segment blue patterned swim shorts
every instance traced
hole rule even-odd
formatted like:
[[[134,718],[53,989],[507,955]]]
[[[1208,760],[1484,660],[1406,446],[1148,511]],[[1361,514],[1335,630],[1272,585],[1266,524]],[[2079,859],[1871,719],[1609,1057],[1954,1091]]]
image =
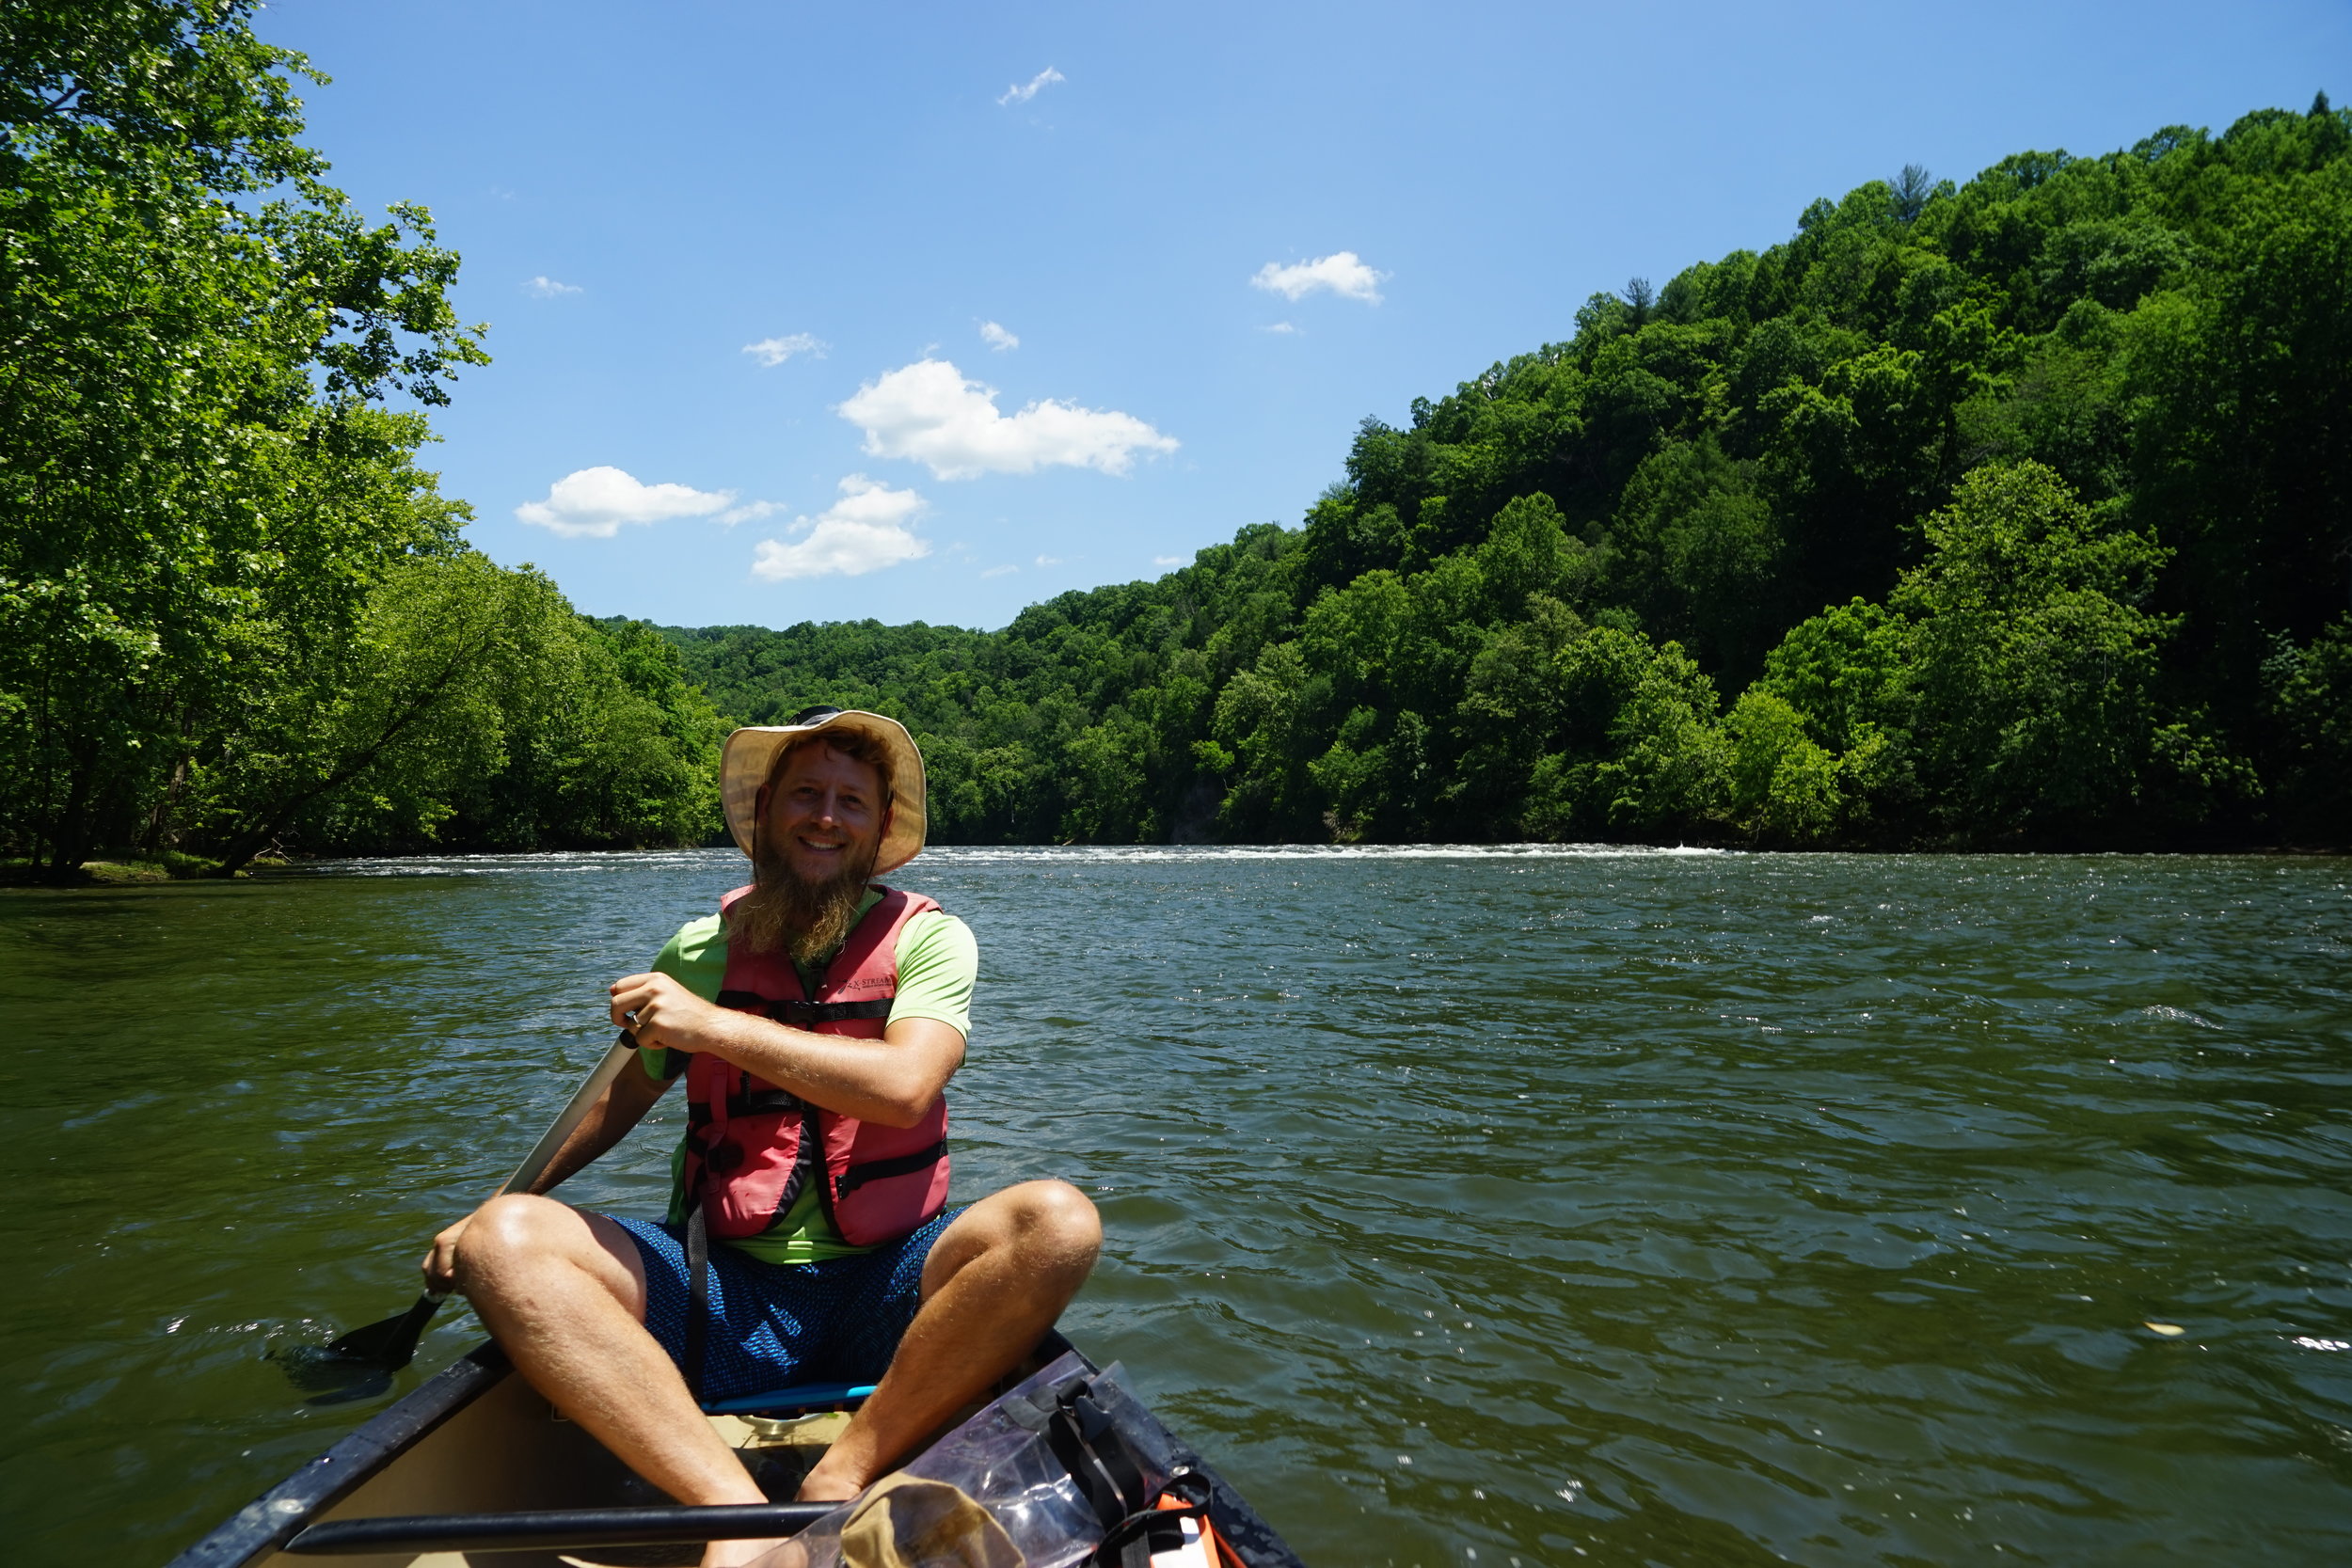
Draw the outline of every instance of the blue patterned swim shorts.
[[[875,1383],[884,1372],[920,1304],[920,1281],[928,1252],[960,1210],[944,1212],[904,1238],[864,1254],[805,1264],[771,1265],[722,1243],[710,1245],[707,1278],[710,1318],[706,1333],[700,1401],[706,1404],[813,1382]],[[674,1360],[683,1365],[691,1300],[683,1226],[608,1215],[630,1233],[643,1258],[648,1287],[646,1326]]]

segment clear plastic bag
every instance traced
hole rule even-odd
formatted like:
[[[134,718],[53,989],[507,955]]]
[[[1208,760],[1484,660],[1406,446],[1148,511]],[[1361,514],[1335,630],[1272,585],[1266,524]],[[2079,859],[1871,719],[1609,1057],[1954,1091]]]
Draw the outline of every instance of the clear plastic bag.
[[[953,1485],[986,1508],[1008,1533],[1028,1568],[1071,1568],[1103,1540],[1103,1525],[1029,1414],[1038,1404],[1053,1404],[1055,1387],[1074,1377],[1084,1377],[1096,1404],[1110,1418],[1154,1494],[1166,1483],[1171,1465],[1172,1438],[1151,1412],[1128,1391],[1119,1363],[1089,1376],[1082,1359],[1073,1352],[1057,1359],[967,1420],[903,1467],[903,1473]],[[855,1505],[845,1505],[760,1560],[758,1568],[841,1568],[840,1533]],[[943,1560],[938,1568],[962,1568]]]

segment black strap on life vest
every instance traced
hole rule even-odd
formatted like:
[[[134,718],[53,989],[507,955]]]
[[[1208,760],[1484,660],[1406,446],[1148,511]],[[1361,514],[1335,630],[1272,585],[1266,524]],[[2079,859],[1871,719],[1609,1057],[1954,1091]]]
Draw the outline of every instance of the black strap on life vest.
[[[888,1019],[893,1003],[889,998],[854,1002],[815,1003],[769,999],[752,991],[722,990],[717,999],[720,1006],[732,1009],[755,1013],[794,1027],[812,1028],[818,1024],[853,1020]]]
[[[775,1115],[805,1110],[805,1102],[791,1091],[776,1088],[752,1089],[747,1086],[752,1081],[746,1073],[739,1080],[744,1087],[729,1096],[727,1113],[730,1120],[763,1115]]]
[[[848,1167],[834,1189],[835,1199],[843,1197],[868,1181],[906,1175],[928,1169],[948,1155],[948,1144],[943,1138],[923,1148],[897,1156],[857,1164]]]
[[[708,1291],[709,1238],[706,1192],[713,1149],[698,1135],[713,1119],[707,1106],[690,1103],[685,1248],[690,1276],[688,1317],[681,1370],[691,1394],[699,1402],[710,1318]],[[738,1070],[726,1094],[728,1119],[758,1115],[799,1113],[802,1120],[793,1173],[780,1197],[779,1212],[788,1209],[813,1175],[821,1182],[823,1170],[822,1136],[816,1108],[789,1091],[772,1088],[754,1091],[752,1076]]]
[[[828,1220],[833,1221],[832,1201],[866,1182],[927,1168],[947,1153],[945,1140],[915,1153],[854,1165],[844,1173],[837,1195],[826,1178],[822,1133],[817,1108],[789,1091],[774,1088],[753,1091],[751,1075],[738,1072],[726,1094],[727,1118],[800,1112],[802,1122],[794,1172],[782,1197],[779,1210],[787,1209],[812,1177],[817,1180]],[[686,1252],[690,1276],[688,1320],[681,1370],[690,1392],[699,1402],[710,1315],[708,1297],[709,1238],[705,1191],[709,1164],[707,1148],[690,1150],[686,1200]],[[751,991],[722,990],[716,1000],[722,1007],[755,1013],[794,1027],[810,1028],[823,1022],[888,1018],[893,1002],[887,998],[855,1002],[817,1003],[771,1000]],[[689,1143],[713,1119],[707,1107],[689,1102]]]

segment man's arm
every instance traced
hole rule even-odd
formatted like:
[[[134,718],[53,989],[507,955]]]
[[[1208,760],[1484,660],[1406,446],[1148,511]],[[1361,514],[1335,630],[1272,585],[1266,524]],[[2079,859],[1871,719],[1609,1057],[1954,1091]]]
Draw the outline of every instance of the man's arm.
[[[669,1081],[653,1077],[643,1069],[642,1061],[620,1072],[527,1191],[533,1195],[543,1195],[612,1148],[634,1127],[667,1089]],[[439,1232],[422,1265],[428,1290],[445,1291],[453,1288],[454,1263],[460,1238],[472,1218],[470,1214]]]
[[[608,1151],[631,1131],[669,1087],[668,1080],[656,1078],[644,1070],[642,1057],[616,1075],[605,1092],[526,1191],[533,1195],[544,1195]]]
[[[610,988],[614,1022],[633,1030],[641,1046],[712,1054],[834,1113],[894,1127],[913,1127],[928,1113],[964,1057],[963,1033],[938,1020],[910,1017],[892,1022],[880,1040],[820,1035],[706,1002],[667,974],[649,973],[627,976]]]

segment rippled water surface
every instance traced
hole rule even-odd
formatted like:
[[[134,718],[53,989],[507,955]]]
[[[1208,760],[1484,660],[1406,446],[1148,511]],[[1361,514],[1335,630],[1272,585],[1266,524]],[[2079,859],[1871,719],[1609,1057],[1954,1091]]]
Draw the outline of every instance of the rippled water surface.
[[[2341,861],[1793,857],[1602,851],[1131,851],[934,849],[901,876],[971,922],[984,958],[971,1060],[954,1085],[959,1193],[1059,1174],[1096,1196],[1110,1235],[1104,1265],[1064,1325],[1101,1358],[1123,1357],[1149,1394],[1316,1565],[2352,1561],[2352,863]],[[0,1502],[14,1563],[158,1562],[367,1414],[302,1406],[261,1354],[402,1307],[423,1238],[501,1180],[606,1045],[599,991],[731,882],[729,853],[374,863],[237,884],[0,895],[0,1010],[10,1050],[0,1123],[9,1287],[0,1301]],[[676,1104],[564,1195],[627,1212],[657,1207]],[[446,1313],[419,1364],[437,1367],[472,1342],[471,1321]]]

